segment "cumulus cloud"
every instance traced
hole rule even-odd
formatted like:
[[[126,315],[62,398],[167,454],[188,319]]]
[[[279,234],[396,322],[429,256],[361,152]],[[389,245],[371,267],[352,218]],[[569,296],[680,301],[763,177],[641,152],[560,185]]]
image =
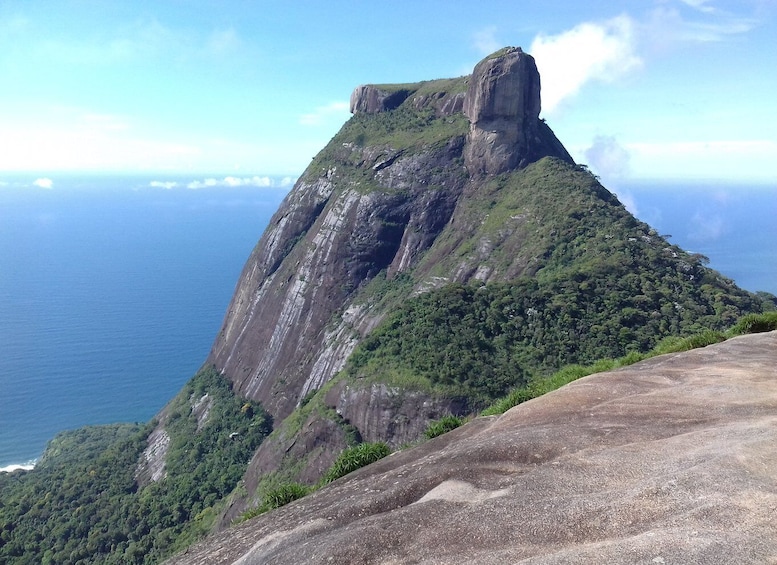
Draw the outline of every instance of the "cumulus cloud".
[[[299,119],[300,124],[306,126],[318,126],[326,123],[332,120],[337,119],[343,121],[347,119],[349,114],[349,102],[337,101],[324,106],[317,107],[313,112],[301,115]]]
[[[40,188],[49,189],[53,188],[53,183],[52,179],[48,178],[37,178],[33,183],[33,185]]]
[[[590,22],[582,23],[569,30],[556,35],[539,35],[533,40],[530,51],[535,58],[541,75],[543,96],[543,110],[547,113],[552,112],[562,101],[575,95],[587,83],[591,81],[611,82],[642,66],[642,61],[636,53],[636,43],[635,22],[628,16],[624,15],[602,22]]]

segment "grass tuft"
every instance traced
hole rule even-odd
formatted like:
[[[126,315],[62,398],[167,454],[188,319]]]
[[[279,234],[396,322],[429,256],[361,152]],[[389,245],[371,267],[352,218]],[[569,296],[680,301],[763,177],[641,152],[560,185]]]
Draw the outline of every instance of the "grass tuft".
[[[322,484],[327,484],[356,470],[389,455],[391,451],[387,444],[383,442],[366,442],[344,450],[338,457],[322,479]]]
[[[427,439],[431,439],[437,437],[457,428],[463,424],[463,420],[460,418],[452,415],[448,415],[436,421],[430,423],[426,429],[424,434]]]
[[[772,311],[759,314],[749,314],[742,317],[737,322],[727,333],[730,337],[751,333],[757,333],[777,330],[777,311]]]

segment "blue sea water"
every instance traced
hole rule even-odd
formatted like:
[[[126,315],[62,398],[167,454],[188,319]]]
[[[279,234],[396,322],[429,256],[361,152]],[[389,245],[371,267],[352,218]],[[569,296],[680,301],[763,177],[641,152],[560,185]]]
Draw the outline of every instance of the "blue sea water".
[[[90,424],[149,420],[202,365],[218,330],[244,262],[289,188],[214,187],[197,190],[149,187],[150,178],[55,179],[51,190],[31,187],[22,180],[0,184],[0,468],[35,460],[56,432]]]
[[[93,424],[149,420],[201,366],[216,335],[243,264],[289,187],[207,187],[194,191],[181,187],[181,179],[173,190],[150,186],[151,178],[54,178],[51,190],[31,186],[33,179],[0,181],[0,468],[34,461],[57,431]],[[777,239],[775,231],[777,187],[632,185],[618,188],[621,200],[630,204],[638,216],[682,247],[709,256],[710,265],[749,290],[777,293]]]
[[[651,182],[633,183],[618,187],[617,194],[636,216],[650,225],[663,235],[670,235],[669,240],[686,250],[704,255],[710,259],[709,266],[735,281],[740,287],[753,292],[764,291],[777,295],[777,180],[774,184],[742,185],[714,183],[686,182],[681,184]]]

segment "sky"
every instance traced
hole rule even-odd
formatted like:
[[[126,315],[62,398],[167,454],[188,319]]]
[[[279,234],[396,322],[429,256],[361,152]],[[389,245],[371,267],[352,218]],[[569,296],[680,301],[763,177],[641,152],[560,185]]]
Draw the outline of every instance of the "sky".
[[[777,185],[777,0],[645,0],[637,1],[481,0],[477,2],[398,0],[390,3],[327,1],[136,0],[132,2],[96,0],[0,0],[0,175],[35,174],[44,186],[55,172],[216,175],[226,183],[263,183],[270,176],[295,178],[348,118],[349,94],[358,84],[404,82],[467,75],[481,58],[505,45],[520,46],[535,57],[541,74],[543,117],[576,159],[613,184],[627,180],[714,180]]]

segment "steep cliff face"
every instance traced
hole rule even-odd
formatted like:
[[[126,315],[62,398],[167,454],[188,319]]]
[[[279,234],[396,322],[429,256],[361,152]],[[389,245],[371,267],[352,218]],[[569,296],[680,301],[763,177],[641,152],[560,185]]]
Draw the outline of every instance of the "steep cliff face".
[[[479,63],[471,77],[418,84],[356,87],[350,101],[354,118],[311,165],[281,206],[245,266],[209,360],[234,383],[240,393],[264,404],[277,419],[287,416],[305,394],[322,386],[339,370],[361,337],[371,331],[382,315],[364,307],[362,289],[381,272],[390,279],[413,269],[449,222],[466,187],[472,186],[473,178],[522,166],[548,155],[571,162],[571,158],[546,125],[539,120],[539,76],[532,58],[518,49],[507,49]],[[404,123],[380,123],[392,112],[404,114]],[[377,131],[383,139],[366,139]],[[434,277],[418,284],[434,284]],[[362,118],[376,118],[368,125]]]

